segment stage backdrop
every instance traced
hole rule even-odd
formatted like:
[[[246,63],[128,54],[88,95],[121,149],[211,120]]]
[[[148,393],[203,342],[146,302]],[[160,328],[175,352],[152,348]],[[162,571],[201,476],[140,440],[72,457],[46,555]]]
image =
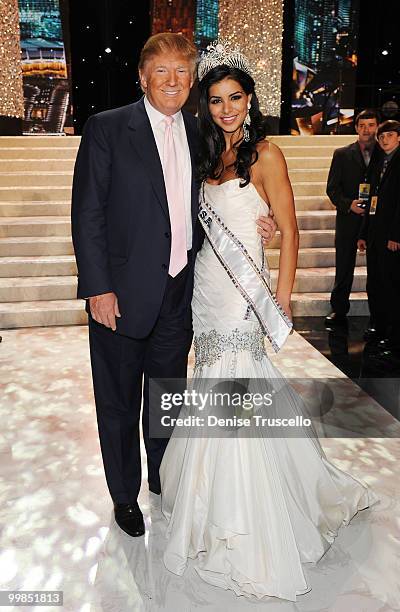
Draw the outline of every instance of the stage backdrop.
[[[68,79],[60,11],[59,0],[19,0],[19,5],[23,82],[25,106],[24,133],[31,134],[56,133],[62,133],[69,108],[70,86]]]
[[[0,0],[0,111],[0,117],[6,117],[22,119],[24,114],[22,82],[19,39],[20,39],[18,12],[18,4],[17,0]]]
[[[354,113],[357,55],[357,45],[359,14],[359,0],[295,0],[295,19],[292,103],[292,119],[291,134],[311,134],[352,133],[352,124]]]
[[[154,0],[152,7],[152,33],[166,31],[181,32],[196,43],[200,51],[206,49],[207,45],[219,38],[233,45],[238,45],[249,58],[253,67],[261,109],[264,114],[275,117],[280,117],[281,95],[282,35],[283,21],[283,0],[242,0],[235,2],[228,0],[176,0],[172,1]]]

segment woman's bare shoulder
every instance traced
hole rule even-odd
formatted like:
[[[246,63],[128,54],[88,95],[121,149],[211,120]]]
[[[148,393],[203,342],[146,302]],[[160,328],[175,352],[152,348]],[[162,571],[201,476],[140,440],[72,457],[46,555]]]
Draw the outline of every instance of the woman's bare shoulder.
[[[286,167],[286,164],[284,156],[280,148],[275,144],[269,140],[265,139],[257,144],[258,157],[258,161],[263,169],[272,170],[270,169],[280,167],[282,166]]]

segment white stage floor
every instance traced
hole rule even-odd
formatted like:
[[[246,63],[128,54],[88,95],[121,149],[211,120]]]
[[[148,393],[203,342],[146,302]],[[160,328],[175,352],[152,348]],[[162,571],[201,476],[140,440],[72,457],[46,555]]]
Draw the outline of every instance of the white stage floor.
[[[58,327],[2,331],[1,357],[0,514],[1,541],[0,558],[0,590],[63,590],[64,608],[38,607],[30,610],[65,610],[73,612],[199,611],[226,612],[264,609],[273,612],[389,612],[400,609],[400,499],[399,484],[400,444],[398,439],[369,438],[325,439],[321,441],[327,455],[334,463],[369,484],[381,501],[356,516],[348,527],[342,529],[333,546],[317,565],[304,567],[312,590],[294,603],[271,598],[260,601],[248,600],[204,583],[190,566],[182,578],[171,574],[162,564],[165,522],[161,515],[159,498],[148,492],[147,483],[143,484],[139,500],[146,522],[146,536],[132,539],[117,527],[113,519],[111,500],[105,482],[97,434],[90,369],[86,327]],[[341,373],[300,336],[294,334],[274,361],[285,376],[344,377]],[[392,419],[382,410],[382,423]]]

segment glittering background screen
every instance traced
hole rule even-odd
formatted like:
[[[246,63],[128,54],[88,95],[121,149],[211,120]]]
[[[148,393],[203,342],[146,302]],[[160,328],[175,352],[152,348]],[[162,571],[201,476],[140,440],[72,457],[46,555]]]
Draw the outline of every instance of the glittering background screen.
[[[292,134],[352,133],[352,124],[354,113],[359,13],[359,0],[295,0],[294,56],[293,75],[292,118]]]
[[[281,104],[282,35],[283,27],[283,0],[242,0],[235,2],[228,0],[153,0],[151,18],[153,34],[166,31],[180,32],[196,43],[200,51],[205,50],[209,44],[217,39],[223,40],[233,47],[238,46],[247,56],[252,67],[261,111],[268,116],[279,117]]]
[[[152,34],[169,31],[176,32],[180,32],[197,45],[199,49],[205,50],[208,44],[218,38],[218,24],[219,0],[170,0],[166,2],[163,0],[154,0],[152,4],[151,20],[152,22]]]
[[[22,63],[25,113],[23,129],[25,133],[63,133],[69,107],[70,90],[68,78],[60,10],[59,0],[19,0]]]

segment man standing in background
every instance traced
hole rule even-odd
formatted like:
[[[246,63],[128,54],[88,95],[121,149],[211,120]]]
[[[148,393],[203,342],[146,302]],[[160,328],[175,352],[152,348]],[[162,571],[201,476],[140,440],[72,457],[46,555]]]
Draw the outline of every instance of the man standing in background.
[[[374,170],[379,163],[382,153],[375,139],[378,123],[378,114],[372,110],[364,110],[356,116],[355,127],[359,139],[350,145],[336,149],[333,156],[327,183],[327,194],[337,209],[335,238],[336,260],[336,270],[334,286],[331,296],[331,303],[332,311],[325,319],[326,325],[332,325],[336,323],[345,323],[350,306],[349,298],[353,281],[357,249],[357,244],[366,202],[360,195],[363,191],[368,201],[371,177]]]
[[[377,347],[381,358],[393,366],[400,367],[400,204],[400,121],[388,120],[379,126],[377,132],[378,141],[383,152],[383,157],[371,187],[371,196],[361,230],[358,246],[361,251],[367,250],[367,267],[368,271],[367,286],[368,300],[371,316],[375,323]]]

